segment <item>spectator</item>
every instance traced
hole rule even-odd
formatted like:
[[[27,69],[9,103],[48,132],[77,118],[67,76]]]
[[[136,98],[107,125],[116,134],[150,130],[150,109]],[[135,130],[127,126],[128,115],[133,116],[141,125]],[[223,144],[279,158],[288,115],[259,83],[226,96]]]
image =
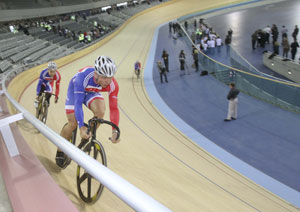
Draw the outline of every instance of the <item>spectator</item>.
[[[228,92],[227,98],[229,101],[228,107],[228,111],[227,118],[223,120],[226,122],[233,120],[236,120],[237,116],[237,110],[238,98],[239,90],[235,88],[235,83],[230,83],[229,85],[230,89],[229,94]]]
[[[294,30],[292,34],[293,38],[297,40],[297,36],[299,31],[299,29],[297,25],[296,24]]]
[[[290,44],[289,46],[288,38],[284,36],[283,37],[282,45],[283,49],[283,57],[289,58],[288,57],[288,53],[290,49]]]
[[[172,33],[173,23],[171,22],[169,22],[169,33]]]
[[[277,26],[274,24],[273,23],[271,30],[273,41],[273,43],[278,40],[278,34],[279,34]]]
[[[192,42],[195,43],[196,37],[196,36],[195,32],[192,32],[191,37]]]
[[[221,47],[223,44],[222,40],[219,35],[218,37],[217,35],[216,41],[216,45],[218,53],[222,52],[221,51]]]
[[[166,68],[165,68],[160,60],[158,62],[157,60],[157,65],[160,75],[160,79],[162,84],[163,82],[163,76],[164,76],[166,84],[167,83],[168,83],[166,72]]]
[[[252,45],[252,49],[255,50],[256,49],[257,35],[257,31],[256,31],[251,35]]]
[[[198,53],[199,55],[197,48],[193,48],[193,53],[194,65],[197,73],[199,70],[199,64]]]
[[[270,41],[269,43],[269,38],[271,33],[271,29],[268,24],[263,30],[263,31],[265,34],[265,40],[269,45]]]
[[[278,41],[276,39],[273,43],[273,50],[274,54],[279,55],[279,49],[280,45]]]
[[[294,38],[294,41],[291,45],[291,50],[292,60],[295,60],[295,56],[297,52],[297,48],[299,48],[299,45],[296,38]]]
[[[179,55],[180,69],[181,71],[180,76],[185,75],[185,57],[186,59],[185,55],[184,50],[181,50],[180,54]]]
[[[169,63],[168,58],[169,56],[166,50],[163,50],[162,57],[162,58],[164,62],[165,67],[167,72],[169,72]]]
[[[185,30],[189,29],[188,28],[188,22],[186,20],[184,23]]]
[[[231,28],[228,30],[228,34],[232,40],[232,36],[233,32]]]
[[[281,30],[282,36],[282,41],[284,37],[287,37],[288,30],[286,29],[285,25],[283,25]]]

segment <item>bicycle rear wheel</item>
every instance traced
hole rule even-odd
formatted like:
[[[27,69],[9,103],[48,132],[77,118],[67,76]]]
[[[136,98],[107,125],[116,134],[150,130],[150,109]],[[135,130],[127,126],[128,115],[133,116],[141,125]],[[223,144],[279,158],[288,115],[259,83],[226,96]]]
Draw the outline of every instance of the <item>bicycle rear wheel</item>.
[[[77,188],[80,198],[86,203],[94,204],[100,197],[103,191],[104,187],[100,182],[95,179],[88,173],[82,168],[78,165],[77,168]],[[88,143],[83,147],[83,151],[101,163],[105,166],[107,166],[107,164],[106,155],[103,147],[101,143],[96,140],[92,140],[92,141]]]
[[[62,166],[58,166],[63,169],[64,169],[71,163],[72,159],[65,154],[64,155],[64,164],[63,162]],[[77,128],[75,128],[72,133],[72,136],[70,140],[68,141],[71,143],[74,145],[75,145],[77,132]],[[67,123],[63,126],[65,127],[67,124]]]

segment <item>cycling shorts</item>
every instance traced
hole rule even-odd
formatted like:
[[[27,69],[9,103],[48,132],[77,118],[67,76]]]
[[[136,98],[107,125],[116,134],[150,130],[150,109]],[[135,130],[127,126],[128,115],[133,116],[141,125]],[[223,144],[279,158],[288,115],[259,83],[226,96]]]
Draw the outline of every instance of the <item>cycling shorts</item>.
[[[68,89],[68,92],[65,105],[65,109],[67,114],[74,113],[75,105],[74,91],[71,90],[73,89]],[[84,101],[83,100],[84,105],[90,109],[90,104],[96,99],[104,99],[101,93],[90,92],[86,92],[85,94]]]

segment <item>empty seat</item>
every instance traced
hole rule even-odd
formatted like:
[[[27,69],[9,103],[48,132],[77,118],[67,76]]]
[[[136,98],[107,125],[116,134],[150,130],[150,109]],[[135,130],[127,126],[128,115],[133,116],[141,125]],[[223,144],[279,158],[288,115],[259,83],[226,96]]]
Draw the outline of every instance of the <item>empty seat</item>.
[[[2,73],[6,71],[13,66],[12,65],[12,64],[6,60],[2,61],[0,63],[0,73]]]

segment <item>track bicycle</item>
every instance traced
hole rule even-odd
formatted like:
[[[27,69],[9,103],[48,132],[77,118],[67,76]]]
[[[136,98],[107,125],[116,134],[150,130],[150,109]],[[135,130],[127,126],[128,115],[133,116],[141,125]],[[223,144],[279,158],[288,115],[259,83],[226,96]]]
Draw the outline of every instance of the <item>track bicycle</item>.
[[[43,122],[45,125],[46,123],[48,112],[49,104],[46,100],[46,94],[44,91],[39,98],[38,103],[37,101],[36,114],[36,118]],[[57,95],[54,94],[50,94],[55,96]]]
[[[104,148],[101,143],[101,142],[96,139],[96,132],[98,124],[106,124],[111,126],[117,130],[117,136],[116,141],[120,136],[120,130],[118,126],[111,122],[101,119],[95,118],[90,119],[86,125],[88,129],[88,133],[89,132],[93,133],[89,139],[82,139],[78,147],[78,148],[82,150],[96,160],[100,162],[105,166],[107,166],[107,161],[105,152]],[[80,197],[84,202],[92,204],[96,202],[100,197],[104,188],[103,184],[102,184],[96,180],[88,173],[81,167],[78,164],[76,172],[77,178],[76,177],[77,183],[77,189]],[[62,167],[60,168],[65,169],[71,162],[71,158],[64,154],[64,162]],[[72,132],[72,136],[70,142],[75,145],[76,140],[77,128]]]
[[[138,79],[140,78],[140,69],[135,69],[135,73]]]

